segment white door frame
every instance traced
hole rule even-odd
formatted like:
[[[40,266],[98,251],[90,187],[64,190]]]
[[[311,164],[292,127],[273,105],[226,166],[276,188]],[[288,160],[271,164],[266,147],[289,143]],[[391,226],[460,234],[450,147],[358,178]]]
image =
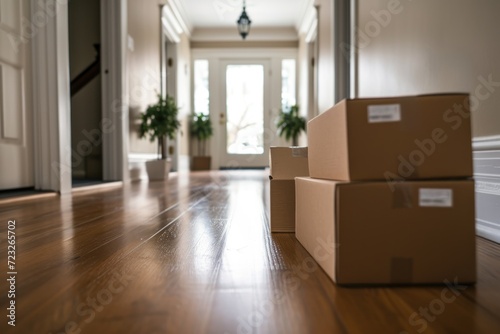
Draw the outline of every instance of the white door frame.
[[[118,0],[101,0],[101,48],[102,52],[101,63],[102,91],[102,128],[103,150],[103,181],[126,181],[130,179],[128,163],[129,102],[127,97],[128,79],[126,66],[127,42],[127,2]]]
[[[68,17],[67,2],[46,0],[31,0],[31,19],[45,13],[47,19],[45,24],[40,24],[34,31],[31,38],[32,48],[32,55],[34,135],[34,157],[35,173],[34,177],[36,189],[57,191],[62,194],[71,192],[71,172],[70,91],[68,32]]]
[[[35,28],[31,37],[32,50],[33,80],[34,139],[35,189],[59,191],[61,194],[70,193],[72,189],[71,156],[71,127],[70,122],[71,110],[68,27],[68,0],[31,0],[31,18],[38,18],[45,15],[46,21],[35,22]],[[128,124],[128,102],[126,98],[126,82],[125,59],[127,13],[126,2],[118,0],[101,0],[102,40],[102,60],[103,76],[103,172],[104,180],[128,180],[128,166],[127,159],[128,151],[127,138]]]

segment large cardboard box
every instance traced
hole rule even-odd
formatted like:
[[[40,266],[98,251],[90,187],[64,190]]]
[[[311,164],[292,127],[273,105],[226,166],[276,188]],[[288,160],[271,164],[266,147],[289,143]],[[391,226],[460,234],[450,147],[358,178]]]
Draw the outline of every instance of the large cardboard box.
[[[392,98],[372,98],[344,100],[308,122],[309,170],[311,177],[338,180],[377,180],[447,178],[472,177],[471,127],[470,122],[469,99],[467,94],[443,94],[437,95],[416,96]]]
[[[339,284],[422,284],[454,282],[473,283],[476,279],[474,185],[473,180],[447,181],[409,181],[396,185],[393,192],[385,182],[354,182],[350,183],[308,178],[296,178],[296,236],[299,241],[332,279]]]
[[[270,226],[271,232],[295,232],[295,183],[294,178],[297,176],[308,176],[308,163],[307,159],[308,151],[307,147],[270,147]]]

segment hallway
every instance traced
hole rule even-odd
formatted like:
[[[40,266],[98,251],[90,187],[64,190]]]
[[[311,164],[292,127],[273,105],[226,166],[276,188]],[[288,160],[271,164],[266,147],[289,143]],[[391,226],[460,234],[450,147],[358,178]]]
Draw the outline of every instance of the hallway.
[[[2,222],[16,220],[16,327],[8,329],[13,333],[419,333],[500,333],[500,246],[478,237],[478,282],[476,286],[382,287],[337,287],[317,265],[292,234],[270,234],[268,226],[268,182],[266,171],[213,171],[181,174],[173,173],[166,182],[134,182],[123,186],[117,183],[88,190],[78,190],[67,196],[45,195],[41,198],[24,200],[0,200]],[[0,224],[1,254],[7,254],[7,224]],[[6,311],[8,299],[2,294],[0,308]],[[2,320],[0,329],[3,333],[8,325]],[[327,252],[332,245],[325,239],[324,246]],[[5,257],[1,269],[7,271]]]

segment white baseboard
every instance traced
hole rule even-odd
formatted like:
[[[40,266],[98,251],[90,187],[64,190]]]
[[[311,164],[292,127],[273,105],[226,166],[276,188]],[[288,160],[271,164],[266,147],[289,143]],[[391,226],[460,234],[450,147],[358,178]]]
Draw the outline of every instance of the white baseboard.
[[[480,219],[476,219],[476,231],[477,235],[495,242],[500,244],[500,229],[497,224],[490,222],[484,221]]]
[[[500,150],[500,136],[490,136],[486,137],[477,137],[473,139],[473,150],[476,151],[496,150]]]
[[[500,136],[475,139],[473,144],[474,150],[473,156],[474,162],[474,176],[476,183],[476,231],[479,236],[486,238],[495,242],[500,243]]]

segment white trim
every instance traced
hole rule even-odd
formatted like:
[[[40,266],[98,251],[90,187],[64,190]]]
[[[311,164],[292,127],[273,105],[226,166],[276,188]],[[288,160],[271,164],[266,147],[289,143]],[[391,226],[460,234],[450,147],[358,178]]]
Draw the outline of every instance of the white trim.
[[[221,59],[219,60],[230,58],[230,59],[241,58],[245,59],[256,58],[268,58],[272,57],[281,58],[296,58],[298,52],[297,48],[257,48],[245,49],[219,48],[209,49],[202,48],[198,49],[191,49],[191,59],[206,59],[204,58]]]
[[[180,42],[182,33],[189,37],[191,33],[189,24],[188,24],[181,5],[178,0],[169,0],[163,5],[161,15],[161,20],[164,34],[167,36],[168,41],[172,43],[176,43]]]
[[[500,226],[497,224],[484,220],[476,218],[476,231],[477,235],[495,242],[500,244]]]
[[[306,0],[304,3],[303,10],[304,14],[298,21],[296,25],[296,29],[299,33],[305,35],[305,42],[308,43],[312,42],[316,38],[317,28],[318,23],[316,10],[314,6],[314,0]]]
[[[162,26],[162,30],[164,34],[167,38],[170,43],[179,43],[180,41],[180,37],[171,23],[168,19],[166,15],[161,18]],[[166,7],[165,9],[164,7],[164,12],[167,11]]]
[[[296,29],[293,27],[252,27],[250,34],[244,42],[253,42],[276,41],[282,42],[289,41],[298,41],[298,37]],[[219,42],[223,41],[228,42],[242,42],[240,35],[238,34],[235,26],[234,28],[222,27],[211,27],[194,29],[189,41],[196,42]]]
[[[350,91],[349,98],[354,98],[358,97],[358,80],[357,82],[358,74],[358,60],[357,43],[356,28],[358,24],[358,5],[357,0],[351,0],[350,3],[350,40],[351,47],[350,48],[350,60],[349,58],[350,66]]]
[[[473,152],[474,171],[474,177],[483,179],[487,177],[487,181],[496,180],[500,179],[500,150],[493,150],[483,151],[479,150]]]
[[[306,43],[310,43],[314,42],[317,36],[317,32],[318,20],[316,16],[306,32],[305,37],[305,41]]]
[[[164,6],[163,9],[162,18],[166,18],[172,26],[175,32],[175,33],[179,35],[183,33],[183,30],[180,24],[172,10],[172,8],[168,6]]]
[[[101,60],[102,92],[102,113],[103,121],[110,122],[110,131],[106,131],[106,127],[103,126],[103,181],[129,181],[128,156],[128,132],[129,127],[127,87],[127,70],[126,65],[127,43],[127,2],[118,0],[101,0],[101,45],[102,55]]]
[[[170,8],[178,24],[181,28],[183,33],[187,35],[189,37],[193,28],[191,22],[189,22],[185,9],[182,4],[182,1],[178,0],[170,0],[166,3]]]
[[[476,230],[478,235],[493,241],[500,243],[500,150],[477,150],[473,152],[474,166],[475,189],[476,201]],[[476,141],[485,144],[480,147],[482,148],[486,147],[490,149],[495,146],[490,144],[496,141],[495,137],[490,137],[486,139],[483,138]]]
[[[54,7],[57,15],[48,19],[46,25],[38,29],[32,41],[33,87],[35,173],[35,189],[59,191],[62,195],[71,192],[71,166],[70,85],[69,62],[68,27],[68,13],[67,2],[63,3],[46,0],[31,0],[31,7],[32,15],[36,15],[40,5]]]
[[[500,136],[489,136],[485,137],[477,137],[473,139],[473,147],[474,151],[496,150],[500,150]]]
[[[111,188],[122,187],[124,182],[118,181],[114,182],[108,182],[89,185],[80,186],[72,189],[72,193],[81,193],[89,191],[93,192],[96,191],[103,190]]]
[[[484,194],[500,196],[500,175],[499,177],[498,175],[497,180],[493,181],[489,180],[487,181],[484,179],[476,180],[475,183],[475,189],[476,193],[480,193]]]

